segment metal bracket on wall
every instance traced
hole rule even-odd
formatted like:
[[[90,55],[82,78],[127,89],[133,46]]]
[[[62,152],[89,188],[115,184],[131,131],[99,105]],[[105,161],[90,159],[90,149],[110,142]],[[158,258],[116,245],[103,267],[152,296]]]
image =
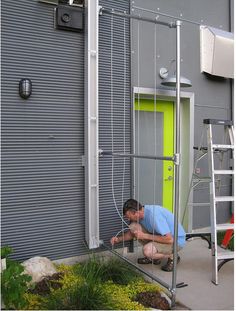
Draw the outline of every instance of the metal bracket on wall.
[[[84,9],[85,8],[66,5],[58,5],[58,6],[55,11],[55,15],[56,27],[58,29],[73,31],[78,32],[82,32],[84,28]]]

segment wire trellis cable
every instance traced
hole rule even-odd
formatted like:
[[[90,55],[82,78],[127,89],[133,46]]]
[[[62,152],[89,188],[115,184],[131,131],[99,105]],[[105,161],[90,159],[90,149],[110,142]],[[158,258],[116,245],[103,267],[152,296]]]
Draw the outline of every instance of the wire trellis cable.
[[[125,154],[126,150],[126,23],[125,18],[122,20],[124,21],[123,38],[124,44],[123,42],[124,48],[124,73],[123,96],[123,115],[124,119],[123,124],[123,151]],[[126,158],[124,158],[123,161],[123,166],[122,185],[122,192],[121,199],[122,205],[124,202],[124,192],[125,180],[126,162]],[[124,248],[124,223],[122,220],[122,230],[123,240],[122,238],[123,244],[123,250]],[[122,219],[124,219],[123,208],[122,209]]]
[[[137,124],[137,144],[138,154],[140,154],[140,113],[140,92],[138,92],[138,114],[137,119],[138,117]],[[138,42],[137,46],[138,52],[137,50],[138,66],[138,90],[140,86],[140,22],[138,19]],[[138,163],[138,167],[137,178],[136,183],[137,181],[137,190],[138,188],[137,197],[137,201],[140,202],[140,159],[137,159]],[[137,248],[136,259],[138,262],[139,244],[139,240],[137,237]],[[139,224],[139,217],[138,219],[138,226]]]
[[[156,103],[157,105],[156,98],[156,83],[157,79],[156,74],[156,66],[157,68],[156,57],[157,53],[156,46],[156,34],[157,36],[156,29],[156,23],[154,26],[154,155],[156,155],[157,151],[156,145],[157,145],[156,126],[157,125],[156,114]],[[156,202],[156,176],[157,164],[155,160],[154,163],[154,172],[153,191],[153,203],[155,206]],[[154,273],[153,264],[154,257],[153,259],[154,243],[152,244],[152,274]],[[153,222],[152,227],[153,225],[152,239],[153,237],[152,243],[153,241],[154,242],[154,230],[155,225],[154,220],[154,216],[153,218]],[[154,209],[153,211],[153,217],[154,215]]]
[[[114,134],[113,129],[114,125],[113,118],[113,78],[113,15],[111,15],[111,47],[110,45],[111,51],[111,61],[110,65],[111,79],[111,144],[112,154],[114,151]],[[115,196],[114,181],[114,157],[112,157],[112,173],[111,171],[112,177],[111,175],[112,182],[111,180],[112,188],[112,195],[115,208],[119,216],[124,224],[128,225],[123,218],[119,211],[116,200]]]

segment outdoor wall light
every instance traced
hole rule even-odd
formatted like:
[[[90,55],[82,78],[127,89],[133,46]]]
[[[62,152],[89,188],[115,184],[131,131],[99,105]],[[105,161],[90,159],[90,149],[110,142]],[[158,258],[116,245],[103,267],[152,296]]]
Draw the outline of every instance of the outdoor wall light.
[[[176,87],[176,76],[174,75],[170,77],[168,77],[161,82],[161,83],[163,86]],[[188,79],[182,76],[180,76],[180,87],[191,87],[192,85],[191,81]]]
[[[169,69],[162,67],[164,68],[160,68],[159,74],[160,76],[163,80],[161,83],[161,85],[171,87],[176,87],[176,76],[175,74],[169,77]],[[182,76],[180,76],[180,87],[191,87],[192,85],[191,81],[188,79]],[[172,60],[170,63],[170,67],[172,66],[175,61],[176,60]]]
[[[24,99],[28,99],[30,96],[32,92],[32,84],[31,80],[27,78],[24,78],[20,80],[19,85],[19,95]]]

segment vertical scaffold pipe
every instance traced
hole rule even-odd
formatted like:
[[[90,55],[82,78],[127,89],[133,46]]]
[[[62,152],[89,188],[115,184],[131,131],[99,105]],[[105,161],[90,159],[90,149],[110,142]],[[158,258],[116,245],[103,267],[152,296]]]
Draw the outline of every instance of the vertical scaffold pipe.
[[[175,165],[175,186],[174,203],[175,201],[174,208],[174,238],[173,257],[174,261],[172,275],[172,308],[175,304],[176,294],[176,282],[177,270],[176,272],[177,266],[177,250],[178,232],[179,198],[179,175],[180,169],[179,171],[180,159],[180,31],[181,21],[177,20],[176,23],[176,98],[175,121],[176,126],[175,141],[175,154],[176,158]]]

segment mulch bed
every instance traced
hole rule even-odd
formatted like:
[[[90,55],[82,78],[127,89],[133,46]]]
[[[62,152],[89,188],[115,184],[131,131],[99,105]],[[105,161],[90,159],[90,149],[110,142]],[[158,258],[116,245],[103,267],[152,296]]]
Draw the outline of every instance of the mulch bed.
[[[29,289],[29,292],[35,294],[42,295],[46,295],[50,293],[50,289],[52,288],[54,289],[58,289],[62,287],[62,284],[59,282],[58,281],[63,277],[63,273],[56,273],[51,276],[48,276],[42,279],[40,282],[36,283],[35,287],[33,289]]]
[[[169,310],[170,308],[169,304],[166,298],[162,297],[160,293],[158,291],[154,292],[146,291],[148,292],[142,292],[137,295],[135,300],[137,301],[146,307],[149,307],[157,309],[165,310]]]

